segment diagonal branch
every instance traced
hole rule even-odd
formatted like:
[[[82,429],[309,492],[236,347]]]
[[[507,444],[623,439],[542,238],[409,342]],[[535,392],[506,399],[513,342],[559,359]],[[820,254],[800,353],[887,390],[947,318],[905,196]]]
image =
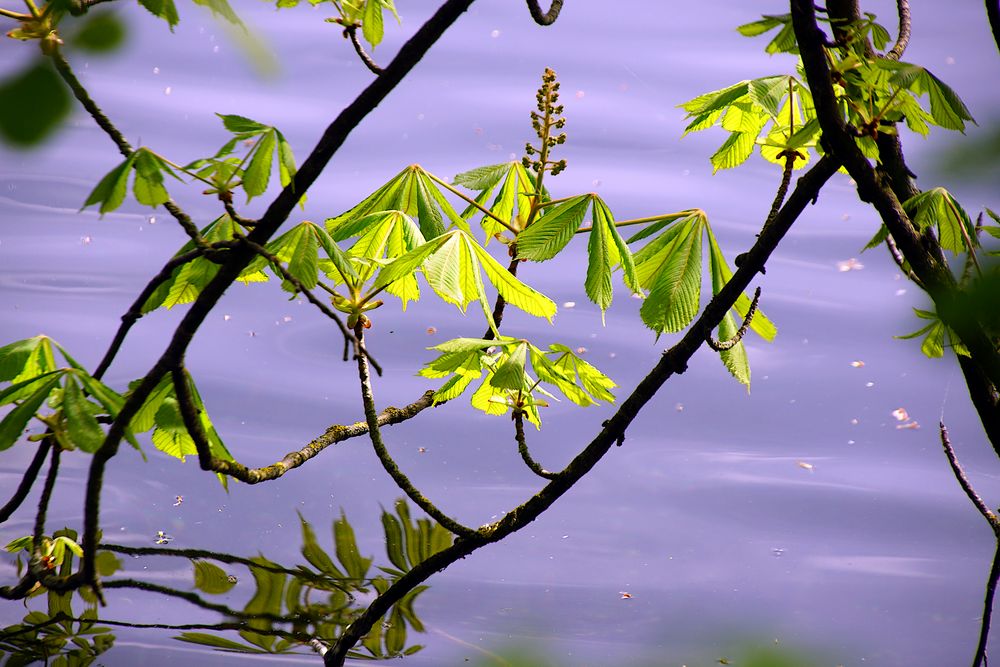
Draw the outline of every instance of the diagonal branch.
[[[538,24],[545,26],[553,24],[558,17],[563,5],[563,0],[552,0],[548,12],[542,12],[537,0],[527,0],[528,8],[533,20]]]
[[[489,543],[496,542],[531,523],[554,503],[596,465],[616,442],[620,441],[631,422],[671,376],[686,370],[688,360],[701,346],[707,333],[712,331],[732,307],[806,206],[817,198],[822,187],[841,165],[829,155],[823,157],[801,178],[788,200],[769,225],[764,226],[755,244],[745,256],[745,262],[707,305],[701,315],[676,345],[664,352],[659,361],[622,404],[597,436],[548,484],[523,504],[505,514],[500,520],[468,535],[462,535],[449,547],[418,563],[376,598],[341,635],[324,657],[326,667],[341,667],[350,649],[405,595],[432,575]]]
[[[949,438],[947,429],[942,420],[939,424],[941,443],[955,477],[962,489],[973,504],[988,522],[995,533],[1000,537],[1000,519],[985,503],[972,486],[959,463]]]
[[[1000,50],[1000,0],[985,0],[985,6],[994,41]]]
[[[44,438],[39,444],[35,454],[27,468],[13,496],[0,510],[0,524],[4,523],[19,507],[27,496],[37,477],[41,467],[47,457],[51,442],[49,438]]]

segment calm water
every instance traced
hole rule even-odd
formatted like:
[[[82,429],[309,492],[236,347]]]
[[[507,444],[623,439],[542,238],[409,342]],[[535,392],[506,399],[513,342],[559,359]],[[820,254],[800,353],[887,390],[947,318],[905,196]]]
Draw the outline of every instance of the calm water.
[[[598,468],[535,524],[433,577],[416,606],[428,633],[410,638],[427,646],[406,664],[437,665],[481,661],[511,645],[532,645],[559,665],[709,665],[749,644],[802,647],[829,665],[960,665],[972,658],[993,539],[949,473],[934,426],[943,413],[961,458],[986,502],[1000,503],[999,467],[980,430],[955,363],[922,359],[917,344],[891,338],[919,327],[910,307],[927,305],[882,251],[857,254],[877,225],[844,176],[837,176],[767,266],[762,306],[781,330],[774,344],[750,341],[753,394],[733,382],[715,356],[703,349],[687,373],[671,381]],[[740,38],[731,28],[764,12],[782,12],[782,3],[698,3],[697,11],[644,2],[614,13],[604,3],[573,1],[553,28],[535,27],[520,2],[481,1],[349,140],[311,194],[302,218],[319,220],[343,211],[410,162],[444,176],[511,158],[530,137],[527,117],[543,66],[559,72],[569,124],[568,171],[549,184],[556,197],[595,189],[621,219],[692,207],[704,207],[729,257],[751,245],[779,175],[757,158],[737,172],[712,176],[707,156],[724,140],[719,132],[678,140],[683,125],[676,103],[743,78],[790,71],[791,61],[762,55],[763,42]],[[321,128],[370,78],[338,31],[308,7],[278,13],[256,3],[239,9],[283,65],[271,79],[254,75],[233,39],[199,7],[185,5],[174,37],[136,5],[117,9],[133,24],[130,44],[116,61],[77,56],[79,75],[129,139],[185,162],[215,149],[226,137],[213,112],[240,113],[280,127],[302,160]],[[77,210],[95,181],[119,159],[105,136],[80,113],[57,140],[30,154],[0,150],[0,341],[48,333],[93,368],[123,311],[183,237],[166,215],[129,204],[106,218]],[[289,566],[301,562],[298,511],[315,526],[322,546],[332,549],[329,525],[343,510],[355,526],[361,551],[386,564],[378,515],[399,495],[362,438],[342,444],[276,482],[224,491],[192,461],[183,466],[151,449],[148,463],[124,449],[109,470],[103,513],[106,540],[149,547],[158,529],[173,535],[175,546],[264,555]],[[290,301],[273,285],[232,288],[189,351],[189,364],[224,440],[241,462],[264,466],[320,434],[329,425],[362,419],[353,367],[339,362],[340,336],[310,306]],[[445,510],[471,526],[487,523],[540,486],[517,458],[509,421],[477,415],[461,401],[384,432],[401,467]],[[637,305],[621,288],[605,325],[583,294],[583,272],[568,261],[552,266],[527,266],[523,276],[558,301],[578,304],[559,313],[555,329],[512,314],[506,330],[587,349],[587,358],[617,380],[624,396],[655,362],[663,345],[639,325]],[[924,64],[959,91],[984,129],[996,126],[1000,67],[980,3],[914,3],[914,42],[907,59]],[[369,344],[387,372],[375,387],[380,405],[410,403],[429,385],[413,374],[429,356],[424,348],[455,336],[480,334],[483,325],[429,299],[403,317],[392,306],[379,311]],[[172,641],[170,630],[122,630],[103,664],[232,664],[243,659]],[[547,410],[542,434],[530,434],[536,456],[549,468],[563,465],[592,435],[612,408],[577,409],[561,404]],[[218,622],[214,614],[149,593],[113,591],[106,618],[147,623]],[[107,379],[120,388],[149,369],[179,315],[163,311],[140,322]],[[999,204],[986,183],[955,184],[931,166],[942,142],[906,137],[921,186],[950,186],[970,211]],[[67,456],[48,526],[79,525],[85,458]],[[190,588],[190,563],[125,557],[125,575]],[[32,451],[22,444],[3,454],[0,487],[12,489]],[[203,224],[218,214],[211,199],[176,189],[175,197]],[[1,543],[29,532],[33,515],[23,511],[0,529]],[[400,3],[406,29],[414,29],[430,11],[430,3]],[[4,39],[0,72],[17,67],[29,49]],[[375,59],[387,61],[403,35],[392,25]],[[0,625],[18,622],[26,611],[18,604],[0,605]],[[242,580],[223,600],[240,608],[252,592]],[[922,428],[899,430],[891,412],[902,406]],[[841,273],[836,264],[854,256],[865,268]],[[12,560],[0,562],[4,582],[15,579]],[[889,18],[893,2],[865,6]]]

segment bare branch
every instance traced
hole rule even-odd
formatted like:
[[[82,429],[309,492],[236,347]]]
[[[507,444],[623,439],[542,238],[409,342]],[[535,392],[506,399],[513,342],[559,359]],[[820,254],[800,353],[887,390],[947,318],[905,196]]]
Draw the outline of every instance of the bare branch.
[[[756,311],[761,293],[761,288],[757,286],[753,299],[741,326],[733,337],[726,341],[716,341],[710,334],[706,336],[706,343],[714,350],[718,352],[729,350],[738,344],[745,335],[749,329]]]
[[[898,28],[898,33],[896,42],[890,51],[886,53],[886,58],[893,60],[899,60],[908,45],[911,34],[911,20],[909,4],[909,0],[897,0]]]
[[[349,38],[354,48],[364,65],[372,72],[377,75],[381,75],[383,71],[381,67],[377,65],[368,53],[364,49],[357,35],[357,30],[359,26],[355,24],[344,27],[344,36]]]
[[[401,471],[389,453],[382,439],[375,406],[367,356],[363,353],[365,348],[363,325],[359,322],[354,329],[355,338],[362,353],[357,355],[357,360],[363,405],[368,426],[368,433],[376,454],[386,471],[410,499],[445,528],[458,536],[477,535],[476,531],[463,525],[442,512],[414,486],[407,476]]]
[[[4,523],[19,507],[27,496],[36,479],[42,465],[47,457],[51,445],[49,439],[45,438],[40,443],[32,460],[28,466],[17,489],[11,498],[0,510],[0,524]]]
[[[551,480],[556,478],[558,474],[545,470],[531,455],[528,449],[525,436],[523,421],[523,411],[516,409],[513,414],[513,419],[515,426],[515,438],[518,446],[518,450],[525,464],[537,475],[543,478]]]
[[[51,456],[49,468],[39,501],[34,526],[32,549],[32,560],[39,557],[41,546],[41,541],[45,531],[45,525],[48,506],[58,473],[61,452],[61,448],[57,443],[51,449]]]
[[[548,12],[542,12],[537,0],[527,0],[528,9],[533,19],[537,24],[545,26],[553,24],[558,17],[563,5],[563,0],[552,0]]]
[[[988,522],[996,534],[1000,537],[1000,520],[997,516],[985,503],[973,488],[964,471],[959,464],[948,434],[945,424],[942,420],[939,424],[941,442],[955,477],[966,495]]]

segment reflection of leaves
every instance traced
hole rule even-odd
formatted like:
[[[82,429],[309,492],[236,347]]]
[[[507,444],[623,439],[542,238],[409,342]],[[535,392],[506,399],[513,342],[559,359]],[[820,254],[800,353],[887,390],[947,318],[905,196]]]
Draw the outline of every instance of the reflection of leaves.
[[[235,581],[230,580],[226,572],[218,566],[210,562],[203,560],[194,560],[194,583],[195,587],[204,592],[210,594],[220,594],[225,593],[232,589],[235,585]]]

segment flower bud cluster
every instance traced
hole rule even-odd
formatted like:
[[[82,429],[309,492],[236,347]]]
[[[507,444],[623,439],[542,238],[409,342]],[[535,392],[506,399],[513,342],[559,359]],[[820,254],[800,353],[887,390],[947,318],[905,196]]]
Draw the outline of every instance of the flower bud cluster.
[[[557,135],[552,134],[552,129],[562,129],[567,121],[561,115],[565,108],[558,103],[560,85],[553,70],[546,68],[542,77],[542,83],[536,95],[537,110],[530,113],[532,127],[540,141],[538,147],[529,142],[525,146],[525,156],[522,160],[522,165],[527,169],[534,169],[539,175],[544,171],[550,171],[554,176],[566,168],[566,160],[553,161],[548,159],[550,149],[565,142],[567,137],[564,132]]]

